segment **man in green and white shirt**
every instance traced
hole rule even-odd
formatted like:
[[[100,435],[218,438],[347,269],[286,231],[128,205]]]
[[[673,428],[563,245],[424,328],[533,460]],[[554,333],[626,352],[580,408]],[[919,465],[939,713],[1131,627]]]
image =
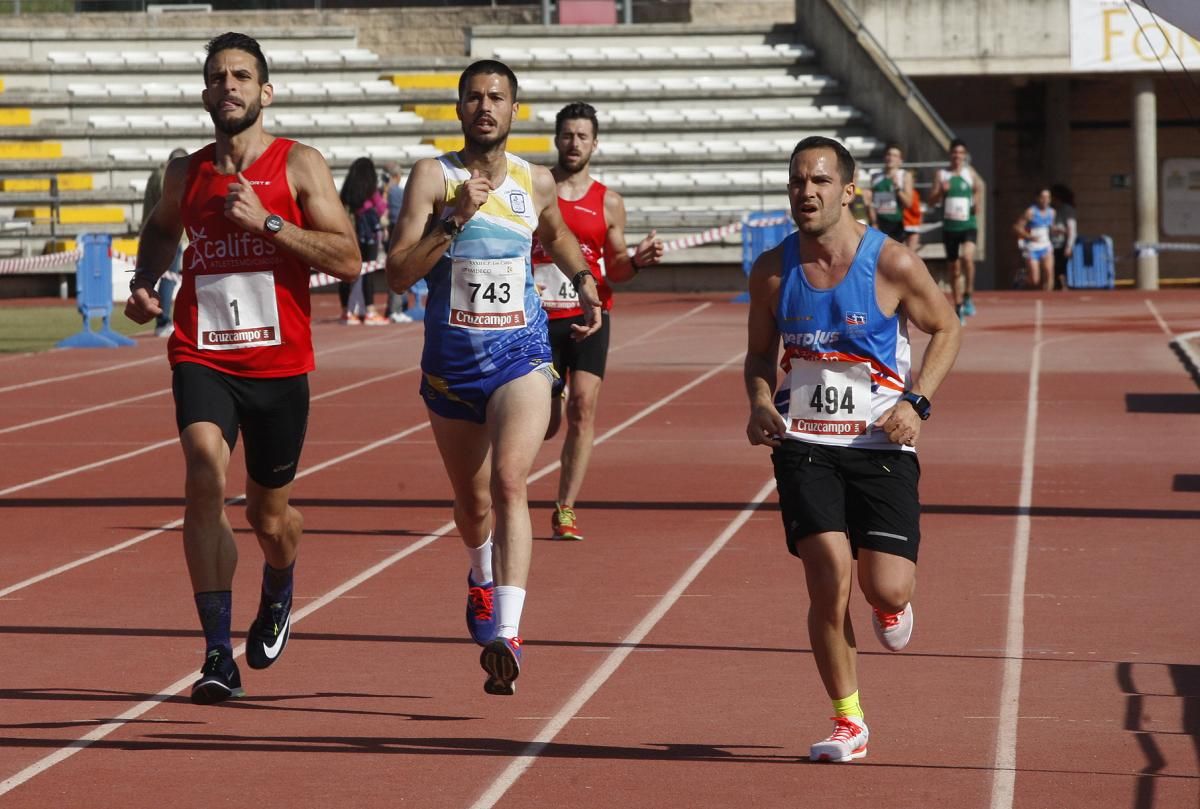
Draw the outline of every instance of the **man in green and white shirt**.
[[[956,139],[951,142],[949,156],[949,167],[938,171],[930,194],[930,204],[943,203],[943,242],[949,267],[956,311],[962,320],[975,313],[973,298],[975,275],[975,248],[978,238],[976,214],[980,204],[982,182],[978,174],[968,163],[968,151],[963,141]]]
[[[897,242],[906,243],[907,234],[905,230],[903,213],[912,204],[913,180],[911,173],[902,168],[903,154],[899,144],[890,143],[885,148],[883,169],[872,174],[864,199],[867,204],[871,224]]]

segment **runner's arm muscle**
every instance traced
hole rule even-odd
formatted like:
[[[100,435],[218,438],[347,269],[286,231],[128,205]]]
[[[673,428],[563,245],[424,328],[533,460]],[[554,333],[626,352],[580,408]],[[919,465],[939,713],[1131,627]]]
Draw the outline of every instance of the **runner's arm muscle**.
[[[880,293],[891,296],[891,300],[880,301],[881,309],[886,312],[901,308],[911,323],[931,337],[922,359],[921,368],[913,380],[911,389],[932,399],[935,393],[955,362],[961,339],[961,325],[952,307],[933,279],[925,264],[916,254],[899,244],[888,244],[877,267],[884,284]]]
[[[577,240],[564,221],[557,203],[557,187],[550,171],[540,166],[531,166],[535,207],[538,211],[538,223],[536,235],[544,250],[575,286],[576,275],[589,269]],[[590,272],[576,288],[580,306],[583,312],[586,325],[571,324],[573,339],[580,340],[599,330],[602,324],[601,315],[602,307],[596,283]]]
[[[164,171],[162,193],[152,211],[143,213],[144,222],[139,237],[137,265],[124,311],[125,316],[136,323],[143,324],[162,314],[162,307],[155,287],[159,278],[173,262],[183,233],[180,204],[187,171],[188,157],[173,160]]]
[[[434,226],[436,214],[445,201],[445,182],[439,163],[432,159],[422,159],[415,164],[409,176],[398,220],[393,226],[386,264],[388,285],[394,292],[403,293],[430,271],[447,249],[453,238],[441,228]]]
[[[748,439],[752,445],[778,446],[787,424],[776,409],[773,401],[778,379],[777,365],[780,341],[774,310],[780,284],[781,262],[781,250],[777,247],[760,255],[753,266],[749,280],[750,301],[747,331],[747,349],[744,364],[744,383],[749,402]]]
[[[609,188],[605,194],[604,202],[607,227],[605,249],[605,273],[608,280],[619,283],[631,280],[641,269],[659,262],[663,253],[663,246],[653,230],[639,243],[633,255],[629,254],[625,239],[626,212],[622,196]]]
[[[296,194],[296,198],[309,227],[304,228],[285,222],[283,229],[272,237],[275,243],[309,267],[346,281],[352,281],[360,275],[362,261],[355,233],[337,192],[330,170],[320,152],[303,144],[296,144],[288,154],[288,178]],[[265,215],[257,224],[257,232],[264,232]]]

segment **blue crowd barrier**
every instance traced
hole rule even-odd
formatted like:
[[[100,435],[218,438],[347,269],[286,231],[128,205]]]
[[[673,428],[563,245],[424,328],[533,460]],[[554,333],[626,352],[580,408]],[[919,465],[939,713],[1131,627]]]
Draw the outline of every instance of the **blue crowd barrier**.
[[[792,232],[796,229],[788,210],[772,210],[766,211],[751,212],[744,215],[742,221],[742,256],[743,270],[748,279],[755,261],[762,253],[776,246]],[[734,298],[734,302],[749,302],[749,292],[740,294]]]
[[[77,309],[82,317],[82,331],[57,343],[59,348],[109,348],[135,345],[134,341],[112,330],[110,324],[113,302],[111,236],[106,234],[82,234],[78,240],[82,253],[76,268],[77,291],[76,295]],[[92,318],[101,318],[101,327],[97,330],[92,330]]]

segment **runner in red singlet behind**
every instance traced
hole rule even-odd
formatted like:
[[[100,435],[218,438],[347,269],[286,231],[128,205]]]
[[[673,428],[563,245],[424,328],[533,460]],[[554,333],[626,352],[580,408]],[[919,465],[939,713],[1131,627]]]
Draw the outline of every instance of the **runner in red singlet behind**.
[[[247,634],[246,657],[251,668],[265,668],[278,659],[289,637],[294,565],[302,528],[302,517],[288,502],[306,431],[309,399],[307,375],[314,368],[308,284],[310,266],[343,280],[356,279],[362,266],[356,239],[322,156],[314,149],[264,132],[261,112],[273,99],[266,61],[257,42],[244,34],[226,33],[208,42],[202,99],[215,125],[215,142],[168,165],[161,199],[145,221],[125,315],[142,324],[161,313],[154,284],[170,264],[185,229],[190,242],[183,258],[182,283],[175,302],[175,330],[168,345],[180,438],[186,466],[183,547],[207,647],[201,675],[191,689],[193,703],[212,704],[242,693],[240,675],[231,650],[231,587],[239,553],[224,507],[226,470],[240,429],[246,447],[246,515],[265,556],[259,611]]]
[[[588,166],[597,144],[598,124],[595,108],[579,101],[566,106],[557,114],[555,142],[559,159],[552,171],[557,187],[559,208],[568,227],[574,233],[597,282],[603,309],[601,330],[581,342],[571,339],[571,325],[583,323],[583,313],[571,284],[535,240],[532,259],[535,276],[549,320],[549,338],[559,379],[551,392],[555,400],[546,437],[555,436],[563,420],[562,399],[566,401],[567,430],[561,455],[562,468],[552,526],[554,539],[582,540],[573,509],[584,479],[593,444],[595,413],[609,345],[612,290],[609,282],[628,281],[641,269],[661,260],[663,245],[652,232],[641,241],[631,257],[627,251],[624,233],[626,217],[622,196],[590,177]]]

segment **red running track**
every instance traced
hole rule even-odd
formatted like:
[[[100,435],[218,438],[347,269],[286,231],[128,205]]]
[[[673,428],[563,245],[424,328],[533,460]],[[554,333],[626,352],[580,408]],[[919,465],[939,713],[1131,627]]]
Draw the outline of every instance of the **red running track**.
[[[856,596],[863,701],[873,733],[869,758],[846,766],[808,764],[807,745],[828,732],[828,708],[806,645],[802,570],[784,551],[766,451],[747,446],[741,375],[745,308],[713,296],[624,295],[619,301],[592,465],[579,510],[585,543],[537,542],[526,618],[527,660],[516,698],[489,697],[462,622],[464,555],[449,523],[451,500],[416,391],[420,327],[338,328],[328,301],[319,298],[312,420],[296,498],[306,517],[295,631],[285,659],[266,673],[242,667],[247,698],[215,707],[192,707],[186,696],[203,652],[179,546],[182,477],[162,342],[148,337],[129,350],[57,352],[3,360],[0,378],[0,640],[0,803],[6,808],[73,806],[493,807],[786,807],[843,804],[877,807],[1191,807],[1200,805],[1200,688],[1194,548],[1200,536],[1200,395],[1167,347],[1170,334],[1200,329],[1200,293],[984,294],[922,440],[924,537],[914,642],[899,655],[878,648]],[[229,508],[244,554],[235,585],[235,642],[253,617],[261,556],[237,506]],[[559,444],[546,444],[530,484],[539,541],[547,539]],[[244,482],[239,451],[230,470],[231,498]]]

